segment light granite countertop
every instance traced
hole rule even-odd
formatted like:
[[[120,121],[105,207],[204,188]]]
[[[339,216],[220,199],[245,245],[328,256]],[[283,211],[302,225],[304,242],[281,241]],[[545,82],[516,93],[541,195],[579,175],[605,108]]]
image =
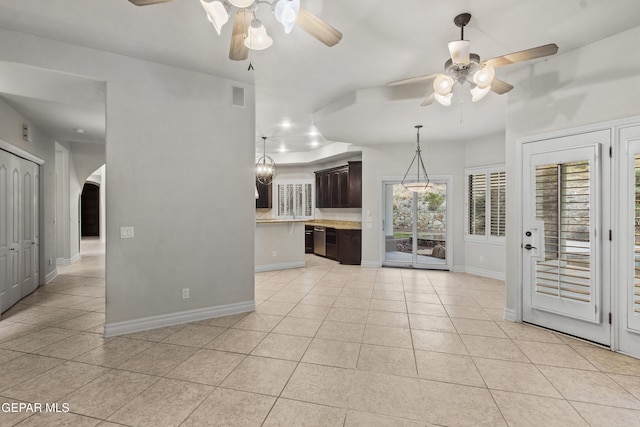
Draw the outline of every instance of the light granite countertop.
[[[361,230],[362,226],[360,221],[327,220],[317,219],[318,220],[300,219],[255,219],[256,224],[276,224],[297,223],[301,222],[307,225],[347,230]]]

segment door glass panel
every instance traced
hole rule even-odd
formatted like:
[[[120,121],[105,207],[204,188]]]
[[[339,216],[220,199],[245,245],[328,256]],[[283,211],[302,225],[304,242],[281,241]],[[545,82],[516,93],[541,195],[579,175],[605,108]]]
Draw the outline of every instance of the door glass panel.
[[[405,263],[409,264],[413,262],[413,230],[414,216],[413,193],[409,191],[400,184],[386,184],[385,189],[385,208],[386,212],[385,219],[385,261]]]
[[[446,269],[448,265],[447,254],[447,182],[432,182],[426,192],[415,193],[408,190],[402,185],[398,183],[389,183],[385,185],[385,263],[389,265],[424,268]]]
[[[417,199],[417,262],[420,264],[446,264],[446,183],[431,183],[426,193],[416,193]]]
[[[541,257],[535,263],[535,291],[537,295],[550,297],[560,300],[569,300],[587,303],[592,301],[592,287],[590,227],[591,219],[590,196],[591,192],[589,160],[568,163],[537,166],[535,179],[536,219],[544,223],[544,246]]]

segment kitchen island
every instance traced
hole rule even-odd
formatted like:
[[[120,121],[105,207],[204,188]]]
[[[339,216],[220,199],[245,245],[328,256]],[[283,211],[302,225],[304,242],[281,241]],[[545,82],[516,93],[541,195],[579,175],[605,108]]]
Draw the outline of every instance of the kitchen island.
[[[288,219],[284,220],[276,219],[256,219],[255,242],[255,272],[260,272],[293,268],[305,267],[305,253],[304,242],[305,220]]]

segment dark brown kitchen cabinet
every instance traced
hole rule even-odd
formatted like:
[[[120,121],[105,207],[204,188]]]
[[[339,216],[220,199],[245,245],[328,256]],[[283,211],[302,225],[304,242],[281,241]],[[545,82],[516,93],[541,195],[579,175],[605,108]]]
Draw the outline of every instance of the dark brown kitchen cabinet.
[[[337,231],[337,244],[338,260],[341,264],[352,265],[361,265],[361,230],[349,230],[341,229]]]
[[[262,184],[256,180],[256,186],[258,197],[256,200],[256,208],[272,208],[272,183],[266,184]]]
[[[314,226],[312,225],[305,225],[305,253],[314,253]]]
[[[338,258],[337,233],[337,230],[334,228],[326,228],[326,257],[330,259],[337,260]]]
[[[316,171],[316,208],[340,208],[361,207],[362,166],[360,161],[353,161],[347,165],[334,168]]]

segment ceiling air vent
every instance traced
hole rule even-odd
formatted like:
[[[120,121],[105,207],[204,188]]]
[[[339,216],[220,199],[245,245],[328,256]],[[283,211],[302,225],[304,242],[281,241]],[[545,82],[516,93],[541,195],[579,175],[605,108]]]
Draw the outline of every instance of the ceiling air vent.
[[[244,89],[245,88],[232,86],[232,105],[238,107],[245,107],[245,102]]]

